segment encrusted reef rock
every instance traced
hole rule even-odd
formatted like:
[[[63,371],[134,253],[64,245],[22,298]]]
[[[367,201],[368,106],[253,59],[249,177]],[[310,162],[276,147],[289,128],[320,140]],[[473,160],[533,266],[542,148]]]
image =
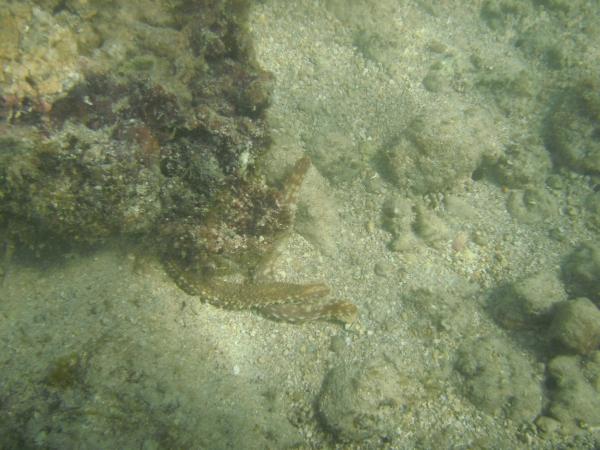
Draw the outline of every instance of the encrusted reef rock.
[[[573,433],[584,428],[600,426],[600,352],[596,351],[586,359],[580,356],[558,356],[550,361],[547,368],[550,380],[550,392],[551,402],[546,412],[549,416],[559,421],[566,433]]]
[[[526,277],[502,288],[493,296],[490,306],[495,319],[506,328],[530,328],[549,323],[552,318],[552,308],[559,302],[566,300],[567,295],[559,278],[553,271],[542,271]]]
[[[600,346],[600,310],[588,299],[584,297],[562,302],[557,306],[550,329],[551,336],[558,344],[568,351],[580,354],[587,354],[599,348]]]
[[[246,280],[259,271],[294,221],[298,192],[312,161],[300,157],[279,186],[267,185],[262,170],[270,142],[265,112],[270,102],[273,76],[258,66],[245,22],[250,2],[242,0],[203,0],[166,2],[147,0],[114,5],[115,10],[101,2],[75,2],[57,6],[50,18],[73,30],[80,21],[93,24],[99,48],[87,49],[95,55],[81,70],[82,81],[66,90],[50,93],[19,91],[0,84],[0,122],[6,122],[0,142],[0,240],[9,250],[18,242],[38,252],[43,248],[59,249],[62,244],[88,245],[121,236],[158,256],[180,289],[213,305],[230,309],[254,309],[274,319],[292,321],[329,319],[352,323],[358,318],[355,304],[324,300],[330,289],[321,283],[303,285],[282,282],[246,283],[245,288],[221,278],[234,272]],[[36,86],[34,73],[24,80]]]
[[[416,239],[412,230],[412,224],[415,218],[414,206],[412,201],[402,196],[394,195],[387,198],[384,203],[382,209],[382,225],[385,230],[392,234],[392,240],[389,245],[390,249],[394,251],[404,251],[409,250],[416,245]]]
[[[567,294],[559,277],[552,271],[541,271],[499,289],[492,297],[490,303],[490,310],[496,321],[508,329],[537,330],[537,336],[544,340],[552,354],[567,352],[582,354],[587,354],[597,349],[600,345],[600,311],[596,305],[587,298],[583,297],[567,300]]]
[[[532,422],[542,409],[542,389],[539,376],[526,358],[515,351],[506,343],[496,338],[482,338],[468,341],[461,346],[456,363],[456,368],[464,378],[464,393],[474,405],[491,415],[498,416],[503,416],[517,422]]]
[[[3,196],[2,217],[17,228],[12,230],[19,240],[32,244],[46,236],[55,236],[80,242],[92,243],[118,233],[133,235],[150,231],[161,213],[160,191],[161,176],[157,161],[140,164],[138,159],[144,157],[144,148],[137,143],[112,140],[107,130],[93,130],[79,124],[70,123],[46,140],[35,134],[30,135],[30,139],[0,138],[0,166],[5,170],[0,187]]]
[[[8,108],[16,110],[19,102],[28,99],[23,105],[26,109],[35,107],[33,99],[44,97],[53,97],[72,87],[82,79],[78,68],[82,42],[89,36],[91,26],[83,21],[77,31],[54,15],[51,7],[45,8],[32,6],[30,2],[3,2],[0,14],[0,61],[3,69],[0,73],[0,106],[4,100]]]
[[[584,243],[572,251],[567,257],[562,267],[562,276],[570,293],[574,296],[581,296],[589,298],[597,304],[595,305],[600,305],[600,246],[595,243]]]
[[[452,190],[465,180],[470,178],[481,162],[484,155],[499,155],[499,146],[492,122],[485,119],[485,114],[473,114],[465,109],[452,110],[436,103],[435,108],[423,111],[391,142],[382,149],[380,156],[380,169],[383,175],[403,190],[410,190],[417,194]]]
[[[532,139],[524,142],[518,142],[507,147],[504,153],[496,159],[485,161],[482,167],[482,172],[490,179],[500,185],[513,189],[525,188],[531,186],[542,186],[552,167],[551,157],[545,147],[536,139]]]
[[[559,213],[559,203],[554,193],[542,186],[533,186],[520,190],[515,190],[511,192],[507,199],[507,209],[513,218],[522,223],[531,224],[549,221],[557,217]]]
[[[600,191],[598,192],[591,192],[587,197],[584,204],[584,207],[587,211],[588,215],[587,219],[588,219],[587,223],[590,228],[597,232],[600,232]]]
[[[598,134],[600,119],[600,80],[594,75],[581,80],[571,88],[566,90],[564,94],[549,115],[546,136],[547,145],[558,163],[578,172],[588,174],[600,174],[600,139]]]
[[[263,113],[269,104],[272,76],[258,67],[244,22],[249,2],[221,0],[162,2],[150,0],[128,6],[127,13],[116,14],[101,2],[82,2],[46,10],[47,5],[17,9],[0,17],[8,26],[16,22],[31,29],[26,40],[9,40],[1,56],[9,69],[0,80],[0,120],[3,124],[0,145],[0,233],[4,239],[22,243],[34,249],[47,245],[48,241],[94,243],[115,235],[158,237],[163,252],[171,252],[170,257],[192,262],[206,251],[205,236],[192,238],[194,224],[205,222],[225,190],[241,192],[257,204],[257,216],[265,225],[257,233],[279,232],[286,219],[258,217],[269,206],[259,204],[275,200],[258,175],[257,162],[270,143]],[[49,63],[60,56],[60,46],[43,55],[34,44],[38,21],[44,21],[55,33],[64,30],[62,42],[71,41],[85,55],[67,59],[66,74],[57,69],[49,75],[36,66],[49,70]],[[35,59],[26,66],[33,69],[21,77],[19,58]],[[58,76],[60,88],[51,89],[45,83]],[[80,24],[82,33],[68,34]],[[185,252],[179,244],[185,235]]]
[[[326,428],[332,432],[337,439],[343,442],[360,441],[371,439],[392,439],[400,427],[409,426],[411,416],[418,408],[419,401],[424,398],[423,386],[416,378],[404,372],[387,359],[379,356],[358,365],[343,365],[333,368],[325,379],[318,405],[318,410]]]

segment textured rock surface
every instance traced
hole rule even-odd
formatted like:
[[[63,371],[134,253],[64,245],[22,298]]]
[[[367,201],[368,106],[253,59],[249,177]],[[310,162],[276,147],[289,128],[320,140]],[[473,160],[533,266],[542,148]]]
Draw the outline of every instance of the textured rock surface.
[[[457,358],[456,367],[465,378],[464,393],[475,405],[484,411],[495,416],[502,415],[515,421],[532,422],[542,409],[542,388],[537,375],[528,361],[521,355],[514,351],[507,350],[506,343],[499,339],[489,338],[483,338],[470,341],[462,345]]]
[[[507,200],[507,208],[512,217],[521,222],[527,224],[547,222],[557,217],[560,211],[557,200],[552,192],[547,189],[543,186],[536,186],[527,188],[523,190],[516,190],[511,192]]]
[[[588,298],[579,298],[558,304],[556,309],[550,329],[551,335],[556,342],[568,351],[580,354],[587,354],[599,348],[600,346],[600,310]]]
[[[600,425],[600,352],[596,352],[587,359],[577,356],[559,356],[550,361],[548,368],[549,376],[553,383],[551,391],[551,402],[548,409],[550,415],[560,421],[566,432],[572,432],[580,427],[595,427]]]
[[[595,174],[600,174],[600,140],[598,136],[598,124],[600,120],[600,82],[595,75],[580,81],[565,91],[557,105],[551,113],[549,119],[549,126],[547,130],[548,144],[558,162],[573,170],[584,173]]]
[[[453,110],[438,104],[434,110],[424,111],[407,126],[398,136],[382,149],[381,172],[401,188],[419,194],[451,190],[470,178],[484,156],[498,153],[497,140],[493,124],[482,114],[475,114],[471,111]]]
[[[501,329],[491,320],[486,301],[499,287],[516,283],[525,275],[566,266],[581,242],[598,242],[598,175],[583,166],[597,136],[591,108],[597,95],[599,4],[590,0],[397,1],[253,1],[246,30],[251,33],[260,66],[275,75],[231,79],[212,85],[224,70],[240,68],[229,59],[245,54],[235,37],[245,32],[214,15],[209,0],[0,0],[0,136],[13,138],[4,157],[13,158],[14,145],[28,155],[41,142],[68,150],[69,140],[48,139],[61,118],[91,129],[72,144],[91,158],[69,162],[82,168],[96,168],[81,193],[87,193],[94,180],[104,191],[92,192],[98,210],[112,194],[124,193],[123,200],[99,222],[125,231],[116,251],[104,251],[103,237],[94,244],[97,252],[43,251],[56,241],[27,234],[19,204],[6,205],[6,178],[0,174],[0,248],[5,250],[4,283],[0,288],[0,448],[406,448],[600,449],[600,437],[593,410],[597,388],[591,354],[577,359],[576,369],[554,379],[546,362],[566,350],[550,340],[547,329]],[[280,161],[267,184],[279,191],[285,170],[306,154],[314,161],[299,199],[299,235],[288,228],[289,236],[276,248],[278,256],[249,280],[289,283],[326,282],[336,297],[361,305],[361,327],[346,329],[328,323],[278,323],[244,311],[223,311],[184,295],[154,258],[139,258],[139,243],[156,249],[155,240],[132,239],[157,221],[153,202],[158,184],[161,214],[191,221],[169,234],[172,238],[157,250],[182,255],[191,247],[190,260],[202,253],[198,229],[188,225],[203,217],[213,198],[207,187],[227,184],[230,172],[222,170],[223,160],[250,176],[267,158],[249,159],[261,147],[260,129],[251,125],[267,99],[272,145],[268,157]],[[373,391],[367,397],[384,399],[380,407],[349,399],[331,417],[340,418],[347,411],[376,412],[357,425],[338,419],[348,432],[347,442],[328,425],[318,407],[327,373],[361,372],[364,365],[383,354],[382,377],[364,375]],[[59,184],[54,174],[12,164],[11,177],[21,191],[40,199],[30,216],[73,231],[77,218],[62,206],[79,202],[76,183]],[[514,353],[526,358],[529,369],[543,386],[542,416],[532,424],[511,420],[511,363]],[[95,162],[105,157],[107,176],[118,164],[140,158],[139,166],[156,167],[157,143],[160,146],[159,182],[138,175],[135,190],[123,190],[117,177],[104,179]],[[457,349],[482,335],[501,342],[477,357],[497,372],[464,376],[456,365]],[[570,265],[563,280],[571,298],[594,298],[594,264]],[[497,415],[488,414],[465,395],[469,381],[485,394],[486,381]],[[440,218],[446,236],[429,244],[415,233],[416,205],[428,212],[422,235],[435,237]],[[205,272],[232,270],[231,258],[212,258]],[[51,192],[61,193],[61,214],[42,208]],[[524,211],[525,223],[507,211],[507,199],[517,189],[515,211]],[[17,230],[34,252],[23,252],[8,230]],[[245,241],[228,227],[219,235],[234,245]],[[400,413],[386,398],[415,400]],[[90,84],[89,74],[108,75],[109,83]],[[311,189],[319,190],[313,205],[302,206]],[[399,163],[393,171],[386,166],[394,149]],[[563,155],[552,143],[576,144]],[[527,192],[549,190],[551,202]],[[115,152],[96,153],[107,139]],[[404,386],[392,386],[394,366]],[[386,198],[399,200],[389,213]],[[238,282],[243,277],[232,274],[223,279]],[[232,150],[217,157],[216,147]]]
[[[598,305],[600,305],[600,246],[595,243],[585,243],[574,249],[566,258],[562,267],[562,272],[563,278],[570,293],[574,296],[583,296],[592,300]]]
[[[561,301],[566,300],[567,295],[559,278],[553,271],[542,271],[524,278],[498,290],[491,300],[491,308],[496,320],[507,328],[530,328],[541,325],[550,321],[553,306]]]
[[[326,426],[340,441],[361,441],[369,438],[392,439],[396,434],[401,433],[406,421],[418,406],[419,399],[423,397],[423,387],[420,382],[398,368],[389,360],[382,358],[374,358],[357,365],[340,366],[331,370],[325,379],[318,405],[319,412]]]

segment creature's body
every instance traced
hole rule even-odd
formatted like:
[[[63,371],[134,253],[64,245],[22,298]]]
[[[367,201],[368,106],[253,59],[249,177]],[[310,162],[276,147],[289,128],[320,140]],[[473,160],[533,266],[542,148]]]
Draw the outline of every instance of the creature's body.
[[[292,224],[299,189],[311,163],[307,157],[299,159],[280,192],[262,185],[262,189],[247,189],[242,192],[250,193],[247,199],[243,195],[232,197],[227,195],[222,198],[228,200],[221,204],[211,217],[211,225],[200,225],[187,232],[194,235],[206,235],[209,242],[205,242],[205,254],[186,264],[177,259],[165,259],[165,268],[180,288],[190,295],[198,296],[207,303],[227,309],[254,309],[266,316],[283,321],[296,322],[315,320],[336,320],[351,324],[357,320],[357,307],[353,304],[341,301],[322,301],[329,293],[329,288],[323,283],[299,284],[280,282],[258,282],[246,281],[242,283],[223,281],[218,275],[228,273],[233,266],[238,270],[255,271],[274,251],[276,242],[281,239]]]

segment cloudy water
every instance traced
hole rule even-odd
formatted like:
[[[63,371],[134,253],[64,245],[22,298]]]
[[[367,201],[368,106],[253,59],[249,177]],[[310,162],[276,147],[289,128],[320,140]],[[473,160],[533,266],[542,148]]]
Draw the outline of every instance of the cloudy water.
[[[447,449],[482,448],[513,449],[596,448],[600,446],[600,9],[597,1],[517,0],[462,1],[272,0],[0,1],[0,448],[5,449],[301,449]]]

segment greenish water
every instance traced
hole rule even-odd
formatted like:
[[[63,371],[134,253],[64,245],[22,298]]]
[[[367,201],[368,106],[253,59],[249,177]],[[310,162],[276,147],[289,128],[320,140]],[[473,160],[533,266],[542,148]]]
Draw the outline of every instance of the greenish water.
[[[600,444],[600,195],[598,191],[600,168],[600,6],[588,1],[379,2],[359,1],[53,1],[3,2],[0,14],[0,234],[3,252],[0,294],[0,448],[237,448],[541,448],[597,448]]]

